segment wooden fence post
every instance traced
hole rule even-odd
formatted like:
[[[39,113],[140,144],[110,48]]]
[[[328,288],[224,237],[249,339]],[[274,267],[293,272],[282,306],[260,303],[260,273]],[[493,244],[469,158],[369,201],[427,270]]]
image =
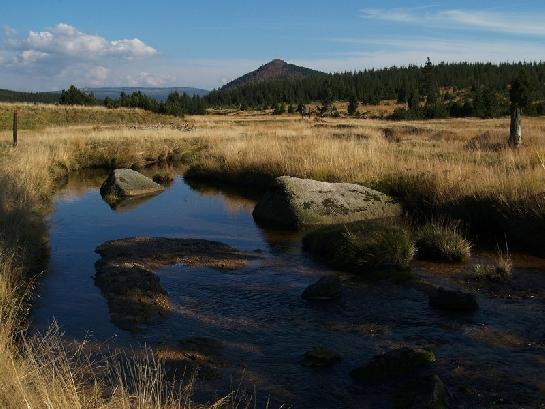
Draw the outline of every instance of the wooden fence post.
[[[510,132],[509,143],[510,147],[515,148],[519,148],[522,143],[522,132],[521,121],[522,123],[521,114],[521,109],[519,108],[513,107],[511,111],[511,119]]]
[[[18,118],[18,112],[16,111],[14,111],[13,116],[13,146],[17,146],[17,136]]]

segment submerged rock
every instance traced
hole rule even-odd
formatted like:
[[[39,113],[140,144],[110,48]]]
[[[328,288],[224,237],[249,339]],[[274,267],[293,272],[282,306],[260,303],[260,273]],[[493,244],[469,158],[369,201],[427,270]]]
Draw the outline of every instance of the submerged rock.
[[[276,179],[273,185],[257,204],[253,212],[254,219],[258,222],[278,227],[293,229],[298,229],[305,226],[335,224],[364,220],[394,217],[401,215],[401,206],[390,197],[382,193],[357,184],[341,183],[329,183],[286,176],[282,176]]]
[[[448,392],[442,380],[436,375],[427,375],[415,378],[403,386],[394,397],[393,405],[395,409],[448,409]]]
[[[176,345],[165,345],[158,349],[156,354],[164,363],[167,375],[179,379],[190,373],[198,374],[198,377],[209,380],[221,377],[221,369],[226,367],[228,364],[223,357],[223,353],[224,345],[222,341],[214,338],[203,336],[191,336],[180,340]]]
[[[341,284],[338,275],[333,275],[329,276],[322,277],[315,283],[306,288],[302,294],[302,298],[307,300],[318,301],[327,301],[339,298],[341,294]]]
[[[155,194],[165,190],[162,186],[155,182],[151,179],[131,169],[115,169],[104,182],[100,189],[100,193],[107,202],[114,203],[125,198],[140,197]]]
[[[334,351],[327,348],[321,347],[316,347],[311,350],[306,352],[303,357],[302,364],[304,366],[315,368],[321,368],[330,367],[338,363],[342,358],[339,354]]]
[[[206,355],[215,355],[220,354],[224,347],[223,341],[214,338],[203,336],[193,336],[191,337],[183,338],[178,343],[180,348],[185,351],[189,351],[202,353]]]
[[[232,270],[245,266],[249,259],[257,256],[240,252],[225,244],[213,241],[194,239],[179,239],[144,237],[136,237],[118,240],[108,241],[97,247],[95,251],[103,257],[96,262],[95,284],[100,288],[108,303],[112,322],[121,328],[129,330],[138,330],[142,324],[152,324],[165,317],[172,309],[165,290],[161,286],[160,281],[154,270],[163,266],[178,264],[201,266],[223,270]]]
[[[403,347],[404,348],[395,349],[380,355],[374,356],[367,365],[352,370],[351,376],[358,380],[376,380],[407,373],[430,365],[436,362],[435,354],[431,351],[426,349]]]
[[[434,293],[429,296],[429,302],[432,307],[443,310],[454,312],[470,313],[476,311],[478,307],[477,297],[473,294],[455,290],[450,290],[442,288],[437,288]]]

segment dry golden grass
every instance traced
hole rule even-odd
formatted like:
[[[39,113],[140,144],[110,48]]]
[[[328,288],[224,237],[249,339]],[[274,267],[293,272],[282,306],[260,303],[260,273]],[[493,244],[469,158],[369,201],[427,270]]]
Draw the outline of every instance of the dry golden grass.
[[[69,172],[85,167],[124,166],[142,166],[151,161],[164,160],[170,157],[178,159],[190,158],[196,146],[191,134],[171,129],[146,129],[136,132],[125,127],[117,130],[92,127],[54,128],[37,131],[21,131],[19,147],[13,148],[10,144],[11,133],[0,132],[0,250],[0,408],[187,408],[192,407],[189,391],[174,389],[165,379],[161,365],[150,359],[142,361],[111,356],[99,362],[90,362],[88,353],[82,350],[66,350],[62,340],[55,334],[26,339],[24,335],[24,320],[34,284],[43,266],[47,247],[47,232],[45,220],[57,181]],[[229,398],[210,407],[223,407],[233,401]]]
[[[545,156],[545,120],[541,118],[526,119],[524,125],[525,147],[517,152],[508,149],[506,143],[509,123],[507,119],[491,120],[478,120],[468,119],[413,122],[395,122],[375,120],[337,119],[300,120],[295,117],[254,116],[249,118],[225,117],[208,117],[194,118],[198,135],[208,146],[198,163],[208,170],[231,176],[247,172],[261,173],[277,176],[286,174],[323,180],[353,182],[387,189],[411,176],[421,179],[423,187],[434,190],[426,193],[438,202],[474,195],[490,195],[511,200],[528,197],[543,191],[545,172],[542,160]]]
[[[67,106],[55,105],[22,103],[14,104],[0,103],[0,130],[12,129],[13,111],[17,110],[19,114],[19,129],[41,129],[53,126],[108,124],[115,125],[120,125],[128,123],[135,124],[154,124],[166,122],[176,124],[183,122],[180,118],[164,116],[147,111],[134,109],[125,109],[125,108],[113,110],[102,107]]]
[[[336,119],[302,120],[295,116],[247,115],[209,116],[189,118],[196,130],[186,132],[166,127],[133,129],[127,125],[159,121],[171,124],[172,118],[152,118],[136,110],[107,111],[100,108],[66,108],[31,106],[23,115],[36,115],[40,120],[28,119],[35,130],[20,130],[18,148],[11,148],[11,132],[0,130],[0,376],[0,406],[8,408],[155,408],[188,407],[189,400],[173,402],[172,395],[166,392],[159,365],[149,361],[146,370],[127,377],[136,367],[134,362],[119,366],[113,360],[106,366],[86,361],[86,353],[65,351],[57,336],[40,337],[27,341],[18,336],[33,281],[43,265],[47,237],[45,220],[57,182],[69,172],[88,167],[140,167],[158,160],[183,160],[206,174],[243,185],[280,175],[291,175],[329,181],[357,182],[392,193],[407,201],[416,196],[422,203],[429,201],[438,205],[478,197],[492,198],[496,203],[527,203],[534,213],[544,214],[542,203],[545,178],[545,118],[524,119],[524,147],[517,152],[506,148],[508,120],[441,120],[422,122],[393,122],[378,120]],[[42,128],[42,118],[55,117],[54,125],[62,125],[62,115],[69,116],[68,125],[80,120],[85,125]],[[1,111],[12,112],[14,105],[0,104]],[[80,110],[85,113],[83,120],[70,109]],[[35,112],[36,108],[48,112],[50,116]]]

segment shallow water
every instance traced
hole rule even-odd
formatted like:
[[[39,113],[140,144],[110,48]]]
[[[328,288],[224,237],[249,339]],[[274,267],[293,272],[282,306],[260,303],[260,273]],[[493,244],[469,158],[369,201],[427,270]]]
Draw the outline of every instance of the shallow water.
[[[450,389],[455,407],[536,407],[544,399],[545,387],[545,303],[541,297],[530,293],[520,297],[494,296],[484,291],[479,298],[481,309],[470,317],[451,316],[429,309],[427,294],[415,287],[384,282],[368,284],[343,275],[343,297],[334,304],[313,304],[300,299],[301,291],[319,277],[332,272],[308,258],[301,250],[298,234],[265,230],[255,225],[251,215],[256,200],[248,196],[204,186],[189,186],[180,176],[163,194],[113,209],[101,199],[98,188],[105,175],[95,174],[72,178],[57,196],[50,222],[51,255],[48,272],[41,282],[32,317],[34,330],[45,330],[55,319],[68,339],[88,339],[120,345],[176,346],[178,341],[189,336],[206,336],[221,340],[225,346],[221,354],[221,364],[214,377],[203,382],[198,396],[206,399],[227,394],[233,381],[256,386],[261,404],[270,397],[274,408],[284,402],[298,408],[390,408],[392,384],[358,385],[348,376],[351,369],[364,363],[375,354],[399,345],[416,345],[434,348],[438,357],[438,373]],[[95,248],[104,241],[131,236],[155,236],[197,238],[221,241],[242,250],[262,250],[264,257],[239,270],[226,272],[183,266],[167,267],[157,272],[175,307],[175,312],[162,322],[134,333],[121,330],[110,322],[107,303],[94,283]],[[334,368],[318,370],[303,367],[300,363],[303,352],[320,345],[332,348],[344,357]],[[445,267],[417,262],[414,267],[420,276],[438,282],[446,281],[468,266]],[[537,266],[527,267],[535,274],[545,270],[538,259]]]

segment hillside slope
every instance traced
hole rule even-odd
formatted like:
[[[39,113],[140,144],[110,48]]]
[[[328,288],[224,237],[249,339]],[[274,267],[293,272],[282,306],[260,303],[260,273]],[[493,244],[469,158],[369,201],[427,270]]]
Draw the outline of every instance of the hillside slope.
[[[227,89],[250,84],[275,80],[289,80],[300,79],[316,75],[323,75],[324,73],[304,67],[286,63],[286,62],[280,59],[275,59],[253,71],[242,76],[226,84],[222,89]]]

